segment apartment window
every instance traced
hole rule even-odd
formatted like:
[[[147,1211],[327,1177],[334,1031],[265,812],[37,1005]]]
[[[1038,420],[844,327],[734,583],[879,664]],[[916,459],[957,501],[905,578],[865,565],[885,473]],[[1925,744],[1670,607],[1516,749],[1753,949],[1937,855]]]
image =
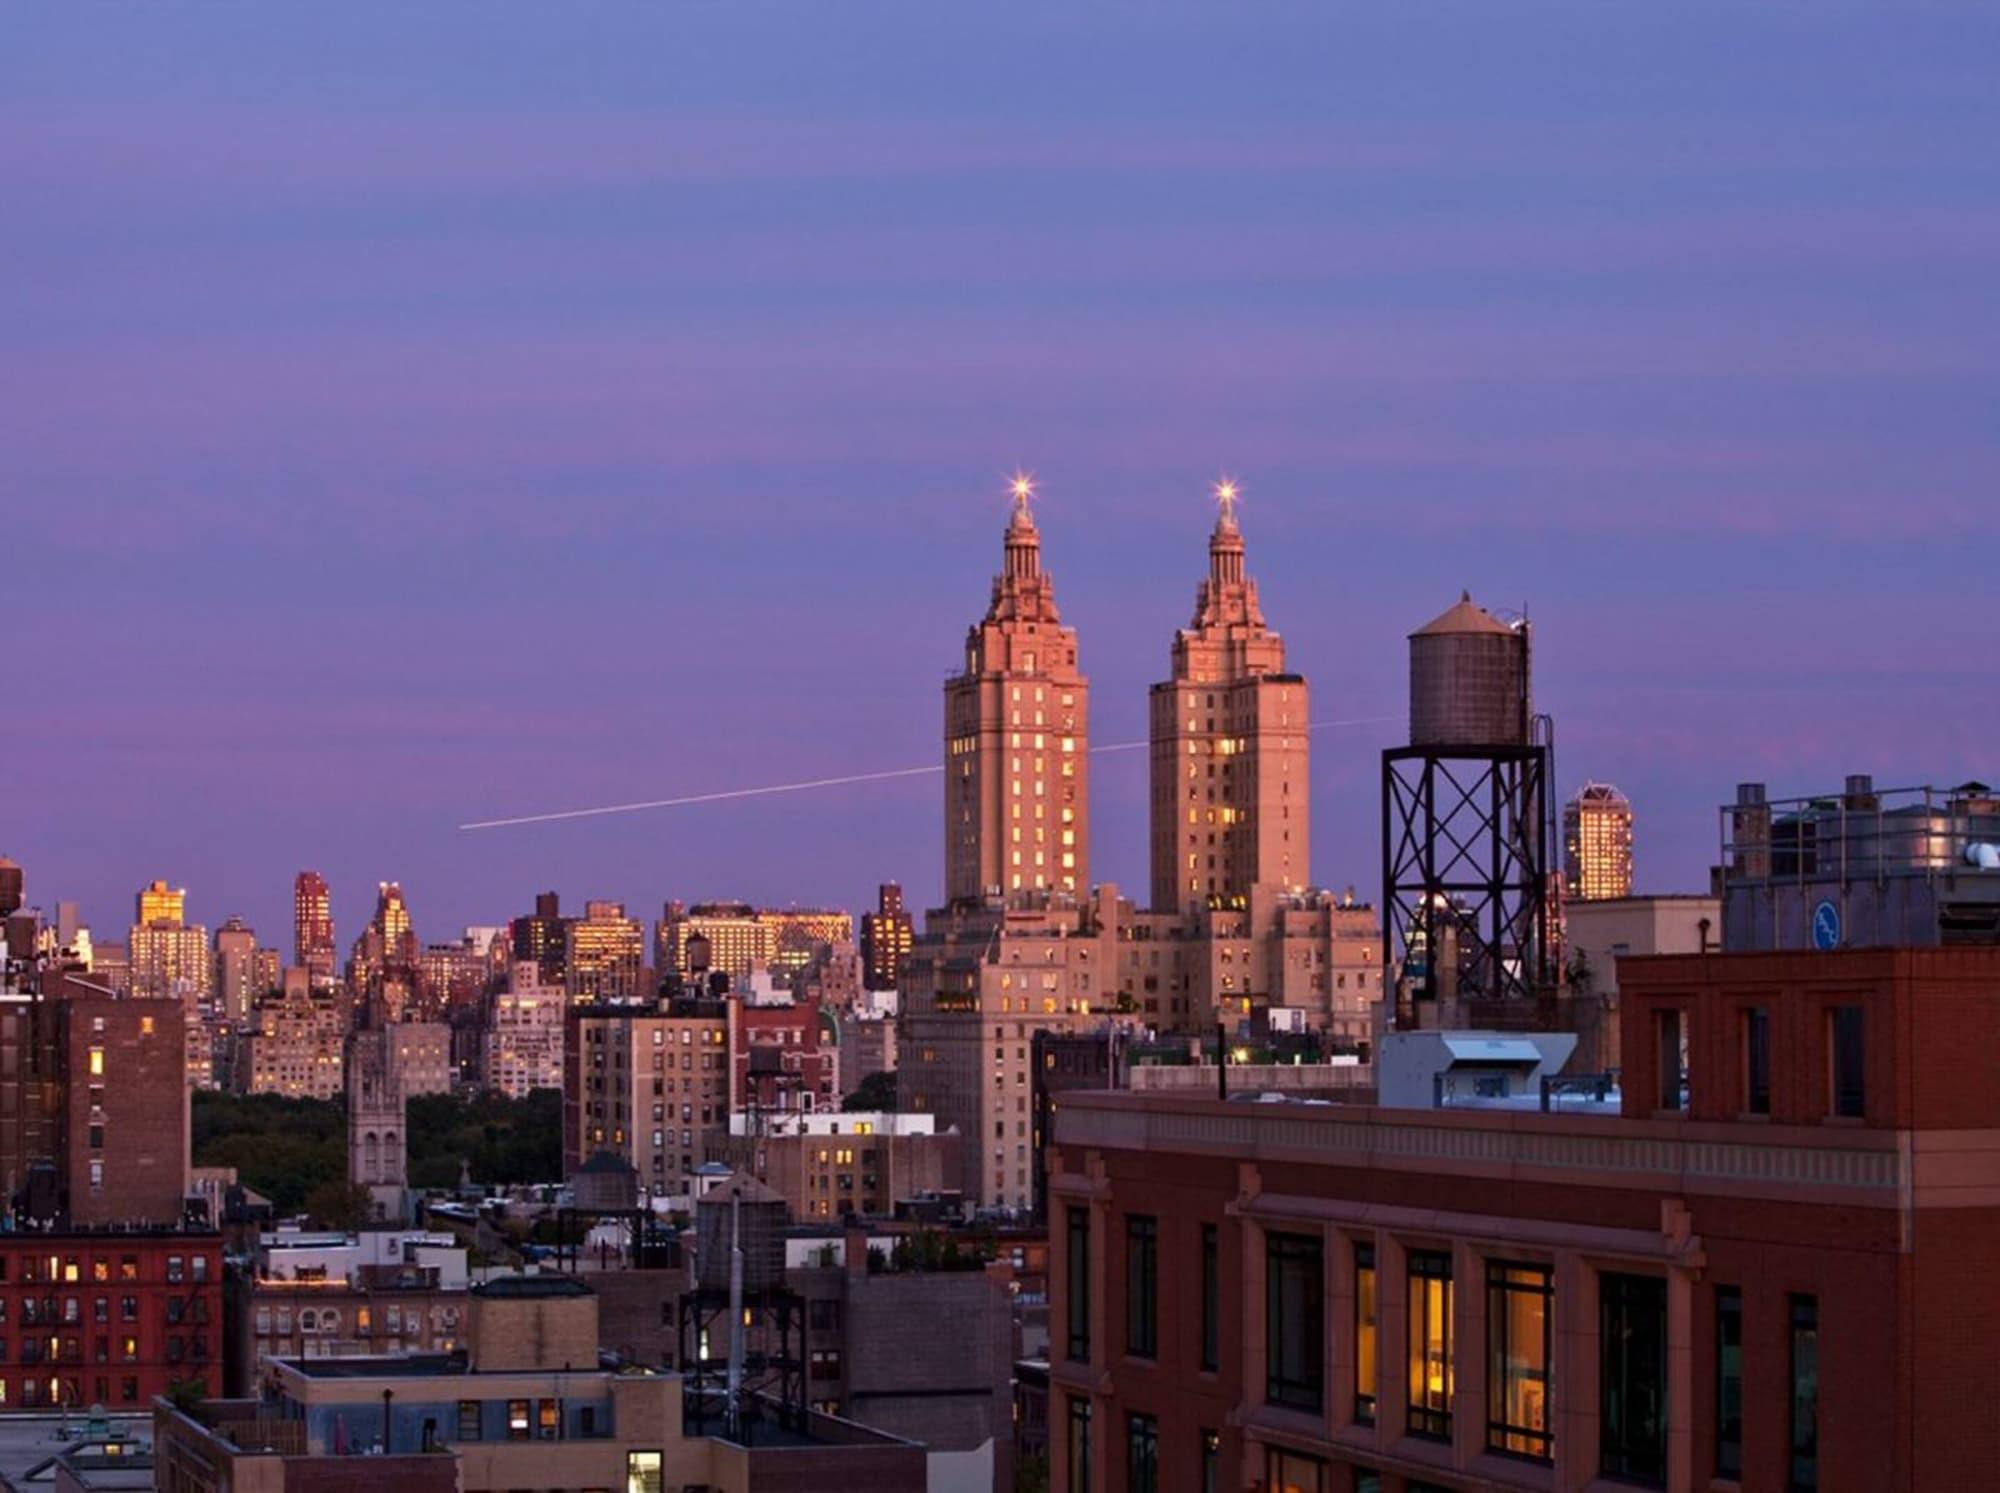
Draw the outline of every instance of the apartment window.
[[[625,1493],[663,1493],[663,1452],[656,1450],[636,1450],[628,1452]]]
[[[1322,1239],[1317,1235],[1271,1232],[1266,1235],[1266,1314],[1267,1402],[1317,1413],[1323,1409],[1323,1272]]]
[[[1158,1493],[1158,1426],[1156,1418],[1150,1415],[1133,1414],[1127,1417],[1126,1493]]]
[[[1407,1331],[1408,1335],[1407,1414],[1409,1434],[1440,1439],[1450,1439],[1453,1369],[1451,1349],[1452,1279],[1450,1254],[1442,1251],[1413,1250],[1408,1253]]]
[[[537,1403],[537,1424],[536,1435],[537,1439],[559,1439],[561,1427],[560,1409],[559,1402],[554,1399],[540,1399]]]
[[[1127,1354],[1149,1358],[1157,1356],[1157,1221],[1149,1216],[1129,1215],[1126,1220],[1126,1348]]]
[[[1354,1418],[1360,1424],[1371,1425],[1375,1422],[1376,1404],[1378,1329],[1377,1322],[1378,1304],[1375,1250],[1373,1242],[1358,1242],[1354,1247],[1355,1287],[1355,1334],[1356,1372]]]
[[[1770,1114],[1770,1020],[1768,1011],[1761,1008],[1749,1008],[1742,1012],[1743,1070],[1743,1109],[1746,1114],[1765,1115]]]
[[[1600,1470],[1603,1474],[1653,1486],[1664,1484],[1667,1451],[1666,1282],[1661,1278],[1604,1273],[1600,1278]]]
[[[457,1436],[460,1441],[478,1441],[481,1436],[481,1419],[480,1402],[473,1400],[459,1400],[457,1407]]]
[[[1686,1025],[1683,1012],[1677,1010],[1664,1010],[1656,1013],[1658,1047],[1657,1056],[1658,1109],[1665,1111],[1680,1111],[1686,1107]]]
[[[1789,1411],[1789,1462],[1788,1485],[1791,1490],[1814,1490],[1818,1488],[1818,1437],[1817,1298],[1805,1294],[1788,1297],[1790,1406]]]
[[[1072,1493],[1090,1493],[1091,1429],[1091,1405],[1088,1399],[1070,1395],[1067,1399],[1067,1439],[1066,1444],[1067,1484]]]
[[[1203,1224],[1201,1228],[1201,1333],[1200,1368],[1204,1371],[1215,1372],[1219,1367],[1220,1281],[1219,1260],[1219,1238],[1217,1225]]]
[[[1864,1041],[1863,1009],[1857,1005],[1832,1008],[1828,1014],[1831,1092],[1830,1111],[1837,1117],[1859,1118],[1865,1114]]]
[[[1549,1396],[1552,1355],[1552,1275],[1549,1267],[1494,1261],[1487,1266],[1488,1402],[1487,1446],[1492,1450],[1542,1461],[1551,1460]]]
[[[526,1399],[512,1399],[507,1402],[507,1423],[509,1440],[530,1440],[530,1401]]]
[[[1321,1459],[1271,1446],[1267,1453],[1267,1485],[1271,1493],[1327,1493],[1326,1465]]]
[[[1715,1293],[1716,1371],[1717,1396],[1716,1411],[1716,1476],[1735,1480],[1741,1476],[1742,1423],[1742,1299],[1739,1287],[1718,1286]]]
[[[1067,1269],[1067,1316],[1068,1356],[1072,1361],[1087,1362],[1089,1358],[1089,1321],[1090,1315],[1089,1282],[1090,1253],[1089,1240],[1089,1215],[1086,1207],[1073,1205],[1066,1209]]]
[[[1220,1436],[1218,1431],[1204,1429],[1200,1433],[1200,1493],[1220,1493]]]

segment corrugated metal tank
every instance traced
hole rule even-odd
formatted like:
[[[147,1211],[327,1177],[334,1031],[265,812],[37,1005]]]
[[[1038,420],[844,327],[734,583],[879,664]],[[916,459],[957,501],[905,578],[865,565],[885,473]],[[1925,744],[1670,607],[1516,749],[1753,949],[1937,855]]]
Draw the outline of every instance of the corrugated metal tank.
[[[1414,746],[1511,746],[1528,744],[1529,725],[1526,630],[1502,623],[1471,601],[1468,593],[1451,609],[1410,635],[1410,744]]]
[[[744,1267],[744,1290],[752,1293],[777,1289],[784,1284],[784,1231],[788,1225],[788,1208],[782,1197],[750,1178],[718,1187],[696,1205],[697,1281],[702,1290],[728,1290],[730,1279],[732,1193],[742,1191],[740,1235]]]

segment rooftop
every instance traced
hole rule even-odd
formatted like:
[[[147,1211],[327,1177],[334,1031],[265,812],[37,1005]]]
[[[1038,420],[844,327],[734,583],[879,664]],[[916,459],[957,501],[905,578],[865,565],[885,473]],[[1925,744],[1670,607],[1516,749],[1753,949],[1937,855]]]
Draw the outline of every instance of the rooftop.
[[[461,1353],[434,1353],[346,1358],[282,1358],[277,1361],[309,1378],[331,1379],[408,1378],[461,1376],[470,1372],[467,1358]]]
[[[590,1287],[574,1276],[540,1274],[536,1275],[515,1275],[495,1277],[471,1288],[471,1294],[485,1299],[516,1300],[570,1298],[594,1295]]]

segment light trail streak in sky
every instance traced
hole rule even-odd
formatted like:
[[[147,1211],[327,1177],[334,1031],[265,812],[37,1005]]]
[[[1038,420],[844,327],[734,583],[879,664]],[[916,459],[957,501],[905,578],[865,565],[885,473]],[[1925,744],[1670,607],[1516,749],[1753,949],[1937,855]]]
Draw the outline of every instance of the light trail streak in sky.
[[[486,830],[631,813],[814,790],[943,773],[943,763],[882,770],[776,784],[700,793],[640,802],[557,811],[469,822],[457,826],[460,831]],[[1389,722],[1399,717],[1379,716],[1308,723],[1307,731]],[[1147,740],[1103,744],[1088,749],[1090,755],[1138,750],[1151,745]]]

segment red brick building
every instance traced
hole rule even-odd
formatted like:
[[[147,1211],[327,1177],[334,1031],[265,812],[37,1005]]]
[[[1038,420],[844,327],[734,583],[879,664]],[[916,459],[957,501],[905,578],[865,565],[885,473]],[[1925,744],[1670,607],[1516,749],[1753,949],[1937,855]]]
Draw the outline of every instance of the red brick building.
[[[810,997],[786,1004],[757,1005],[737,1001],[732,1046],[736,1071],[735,1091],[743,1104],[766,1110],[818,1110],[839,1108],[840,1096],[837,1079],[838,1049],[831,1043],[822,1043],[823,1029],[820,1000]]]
[[[111,1229],[0,1234],[0,1409],[102,1404],[108,1408],[148,1405],[175,1381],[201,1381],[211,1392],[221,1387],[223,1343],[221,1240],[215,1232]]]
[[[1618,1484],[1665,1489],[1970,1489],[1990,1486],[2000,1459],[2000,1420],[1980,1409],[2000,1319],[2000,948],[1667,957],[1621,962],[1623,1112],[1600,1115],[1239,1103],[1124,1093],[1066,1095],[1055,1117],[1050,1185],[1053,1289],[1049,1434],[1057,1493],[1270,1488],[1329,1493],[1587,1489]]]

